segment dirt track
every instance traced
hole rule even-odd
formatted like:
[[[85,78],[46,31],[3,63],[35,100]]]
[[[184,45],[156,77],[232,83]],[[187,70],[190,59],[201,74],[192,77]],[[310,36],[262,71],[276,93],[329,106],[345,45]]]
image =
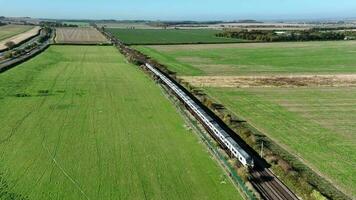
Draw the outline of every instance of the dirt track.
[[[202,87],[236,87],[240,88],[259,87],[308,87],[312,86],[317,87],[339,87],[356,86],[356,74],[352,74],[350,75],[304,75],[282,76],[184,76],[180,77],[185,81],[195,86]]]

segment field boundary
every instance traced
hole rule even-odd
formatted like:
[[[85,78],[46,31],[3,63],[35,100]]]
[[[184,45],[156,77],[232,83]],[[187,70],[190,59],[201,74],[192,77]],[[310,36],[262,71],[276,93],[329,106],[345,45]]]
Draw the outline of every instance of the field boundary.
[[[84,44],[76,43],[56,43],[58,42],[51,44],[52,45],[57,46],[55,45],[62,46],[67,46],[65,45],[70,46],[114,46],[110,43],[100,43],[102,44],[98,43],[97,44],[91,43],[85,43],[87,44],[83,43]]]

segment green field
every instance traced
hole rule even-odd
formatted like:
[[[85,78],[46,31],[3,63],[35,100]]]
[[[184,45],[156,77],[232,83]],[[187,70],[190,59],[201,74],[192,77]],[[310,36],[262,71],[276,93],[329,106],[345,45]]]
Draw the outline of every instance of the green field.
[[[167,29],[123,29],[109,28],[108,31],[114,34],[118,38],[122,41],[127,44],[180,44],[185,43],[183,44],[189,43],[187,44],[196,43],[226,43],[241,42],[241,40],[228,38],[220,38],[215,36],[216,33],[221,32],[217,30],[201,29],[187,29],[183,30]]]
[[[7,25],[3,26],[0,26],[0,41],[1,41],[14,36],[25,32],[28,31],[33,28],[33,26],[21,25]]]
[[[194,76],[205,75],[264,75],[287,74],[291,73],[296,74],[333,74],[356,73],[356,42],[346,41],[338,41],[336,42],[305,42],[283,43],[248,43],[236,44],[192,45],[152,46],[136,46],[135,48],[165,64],[172,70],[176,72],[180,75]]]
[[[266,133],[273,139],[285,147],[292,152],[301,157],[314,168],[331,178],[334,182],[341,186],[354,195],[356,194],[356,167],[356,134],[356,88],[348,87],[345,88],[263,88],[234,89],[220,88],[207,88],[206,90],[210,96],[215,97],[217,101],[222,102],[230,110],[243,117],[260,130]]]
[[[47,51],[35,58],[0,75],[0,199],[20,199],[17,195],[21,194],[28,199],[160,199],[241,199],[240,195],[227,178],[215,160],[211,158],[205,147],[194,133],[187,129],[182,118],[158,86],[135,66],[128,64],[114,47],[80,46],[52,46]]]

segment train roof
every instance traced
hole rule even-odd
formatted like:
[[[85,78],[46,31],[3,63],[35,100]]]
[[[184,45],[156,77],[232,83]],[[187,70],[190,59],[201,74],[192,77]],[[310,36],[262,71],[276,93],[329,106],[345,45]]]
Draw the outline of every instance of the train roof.
[[[248,159],[250,159],[250,157],[246,152],[246,151],[241,148],[240,145],[237,144],[235,140],[230,137],[231,138],[227,138],[227,139],[238,152],[247,160]]]

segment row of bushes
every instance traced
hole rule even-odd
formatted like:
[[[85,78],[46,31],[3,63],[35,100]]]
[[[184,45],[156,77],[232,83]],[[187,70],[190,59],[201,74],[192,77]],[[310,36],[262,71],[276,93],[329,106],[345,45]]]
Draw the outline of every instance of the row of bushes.
[[[226,30],[223,32],[215,34],[218,37],[236,38],[241,39],[254,41],[269,42],[293,41],[316,41],[339,40],[344,40],[346,36],[344,32],[326,31],[307,30],[301,31],[278,32],[274,31],[266,30],[254,30],[250,31],[246,30],[240,30],[236,31],[230,30]]]
[[[40,22],[41,27],[42,26],[51,27],[79,27],[78,25],[74,24],[68,24],[59,22],[43,21],[44,22]]]

